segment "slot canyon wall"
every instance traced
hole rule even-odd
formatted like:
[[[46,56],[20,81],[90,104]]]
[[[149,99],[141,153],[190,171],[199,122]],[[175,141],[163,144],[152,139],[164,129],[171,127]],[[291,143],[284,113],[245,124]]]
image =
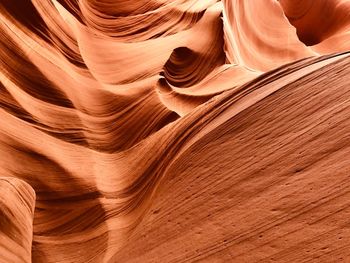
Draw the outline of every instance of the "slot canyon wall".
[[[80,263],[98,262],[350,262],[350,0],[344,0],[118,0],[0,0],[1,69],[0,107],[0,262]]]

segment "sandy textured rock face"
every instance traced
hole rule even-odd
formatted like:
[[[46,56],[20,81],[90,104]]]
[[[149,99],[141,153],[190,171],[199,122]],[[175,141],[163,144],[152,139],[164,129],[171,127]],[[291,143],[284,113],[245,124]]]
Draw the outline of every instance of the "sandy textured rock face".
[[[1,29],[0,144],[0,262],[290,262],[350,262],[350,80],[350,7],[348,0],[301,1],[275,0],[186,1],[34,0],[2,0],[0,8]]]
[[[1,260],[4,262],[31,262],[31,248],[33,232],[33,216],[35,201],[35,192],[27,183],[15,178],[0,177],[0,202],[1,214],[0,223],[1,231],[0,248]]]

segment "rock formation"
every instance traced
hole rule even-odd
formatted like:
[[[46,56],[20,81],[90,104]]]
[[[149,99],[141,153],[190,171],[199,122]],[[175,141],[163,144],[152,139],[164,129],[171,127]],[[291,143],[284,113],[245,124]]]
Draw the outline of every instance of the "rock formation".
[[[346,0],[174,0],[20,0],[1,0],[0,143],[0,262],[78,263],[97,262],[350,262],[350,1]]]

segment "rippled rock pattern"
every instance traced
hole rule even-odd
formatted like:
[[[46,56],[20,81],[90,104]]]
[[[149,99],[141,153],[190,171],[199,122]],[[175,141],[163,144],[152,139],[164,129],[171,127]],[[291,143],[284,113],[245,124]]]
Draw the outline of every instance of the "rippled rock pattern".
[[[84,263],[92,262],[350,262],[350,0],[151,0],[1,0],[0,171],[0,262]]]

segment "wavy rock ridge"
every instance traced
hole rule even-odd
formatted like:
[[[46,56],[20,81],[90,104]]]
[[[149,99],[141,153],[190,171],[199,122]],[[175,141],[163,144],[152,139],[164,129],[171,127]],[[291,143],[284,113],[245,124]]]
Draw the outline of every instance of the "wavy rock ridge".
[[[118,0],[23,0],[20,4],[12,0],[1,0],[0,171],[0,262],[314,262],[348,262],[350,258],[350,180],[350,0],[305,1],[285,0],[214,1],[208,0],[144,1]]]

